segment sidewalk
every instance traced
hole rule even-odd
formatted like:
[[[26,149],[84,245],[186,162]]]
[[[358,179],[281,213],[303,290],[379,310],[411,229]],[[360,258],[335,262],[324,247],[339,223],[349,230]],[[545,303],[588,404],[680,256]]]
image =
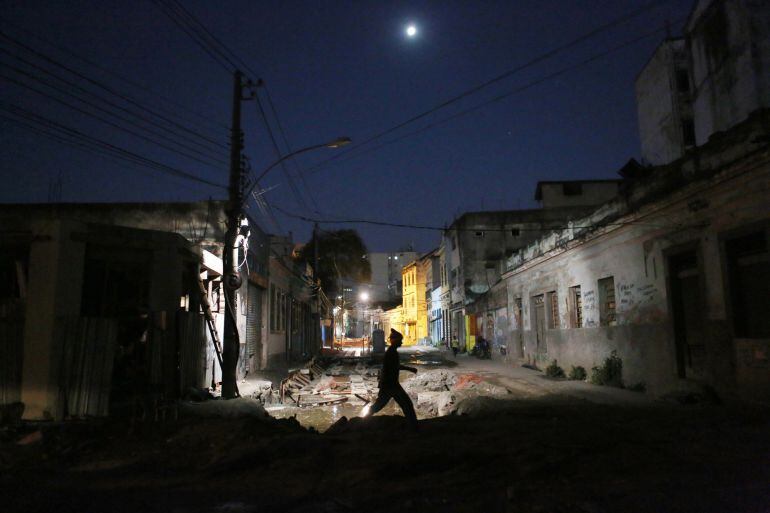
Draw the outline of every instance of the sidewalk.
[[[630,404],[641,405],[654,403],[655,399],[646,394],[612,387],[593,385],[583,381],[558,380],[549,378],[542,372],[523,367],[517,362],[506,362],[502,360],[483,360],[467,354],[459,354],[455,359],[449,351],[440,351],[445,360],[457,362],[456,371],[464,371],[477,373],[499,383],[509,389],[514,393],[519,392],[524,396],[531,397],[537,397],[552,395],[584,400],[600,404]]]

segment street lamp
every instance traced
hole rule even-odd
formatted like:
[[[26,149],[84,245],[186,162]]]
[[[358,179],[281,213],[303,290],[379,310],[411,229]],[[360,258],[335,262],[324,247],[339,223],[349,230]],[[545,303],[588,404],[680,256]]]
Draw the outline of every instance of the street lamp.
[[[264,176],[266,176],[269,171],[286,160],[299,154],[307,152],[315,149],[324,148],[336,149],[346,145],[352,142],[349,137],[339,137],[332,141],[320,144],[309,146],[292,152],[278,159],[261,172],[261,173],[248,187],[247,193],[243,195],[244,200],[249,196],[254,188]]]
[[[223,343],[222,396],[226,399],[238,397],[236,374],[239,349],[239,338],[235,317],[237,296],[236,291],[242,286],[242,280],[236,264],[238,247],[236,241],[241,229],[244,204],[257,183],[271,170],[286,160],[301,153],[324,147],[331,148],[338,148],[350,143],[351,139],[347,137],[339,137],[332,141],[299,149],[281,157],[264,169],[250,185],[242,186],[242,168],[241,164],[242,134],[240,127],[240,103],[243,99],[242,92],[243,85],[241,80],[242,76],[240,72],[235,72],[233,122],[231,149],[231,170],[228,207],[227,212],[228,219],[223,252],[223,264],[226,307]],[[320,305],[320,295],[317,293],[317,305]],[[314,282],[317,273],[314,266]]]

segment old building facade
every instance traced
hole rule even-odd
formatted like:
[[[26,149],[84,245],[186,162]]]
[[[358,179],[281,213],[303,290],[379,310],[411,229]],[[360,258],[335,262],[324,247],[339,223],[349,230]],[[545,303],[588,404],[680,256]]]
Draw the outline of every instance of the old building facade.
[[[512,329],[521,339],[521,353],[526,361],[540,365],[556,359],[561,366],[580,365],[590,370],[615,350],[622,361],[625,384],[642,384],[655,395],[679,388],[707,384],[723,394],[751,396],[761,389],[770,391],[770,331],[767,308],[770,286],[767,271],[770,217],[766,200],[770,174],[768,111],[763,111],[677,162],[651,170],[647,178],[630,185],[624,195],[560,230],[536,241],[509,258],[509,270],[504,274]]]
[[[402,271],[403,293],[403,307],[404,345],[414,345],[427,336],[428,327],[427,305],[425,299],[425,268],[418,260],[404,267]]]
[[[221,342],[227,308],[222,281],[222,249],[225,225],[225,201],[190,203],[163,203],[4,205],[0,209],[3,227],[0,231],[0,322],[2,374],[0,393],[1,403],[24,402],[26,417],[32,419],[88,415],[105,415],[120,410],[129,399],[129,376],[142,376],[142,390],[151,391],[155,399],[173,399],[191,387],[208,387],[221,381],[221,369],[214,336]],[[243,283],[237,292],[234,309],[239,345],[238,378],[266,367],[270,358],[269,261],[270,241],[254,222],[246,219],[238,239],[238,261]],[[295,324],[308,317],[308,288],[292,297],[302,298],[306,307],[291,306]],[[301,356],[313,350],[312,337],[293,339],[288,348]],[[303,333],[308,323],[292,325],[292,333]]]
[[[667,164],[683,156],[688,148],[705,144],[713,134],[726,130],[743,121],[754,111],[770,107],[770,5],[760,0],[699,0],[695,4],[686,24],[683,38],[669,38],[662,43],[636,79],[636,93],[643,163],[655,165]]]

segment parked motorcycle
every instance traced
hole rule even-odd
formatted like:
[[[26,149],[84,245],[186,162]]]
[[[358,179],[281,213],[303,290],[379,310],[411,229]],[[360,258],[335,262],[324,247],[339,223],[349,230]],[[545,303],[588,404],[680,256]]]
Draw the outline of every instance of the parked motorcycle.
[[[471,354],[475,356],[480,359],[491,359],[491,349],[490,345],[488,341],[482,337],[479,337],[471,352]]]

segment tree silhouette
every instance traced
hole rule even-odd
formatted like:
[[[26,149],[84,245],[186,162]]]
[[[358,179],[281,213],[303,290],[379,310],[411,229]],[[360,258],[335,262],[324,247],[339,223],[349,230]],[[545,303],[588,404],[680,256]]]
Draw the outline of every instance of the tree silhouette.
[[[357,282],[369,282],[371,278],[371,268],[368,259],[366,259],[367,249],[363,241],[355,230],[347,229],[329,231],[323,230],[318,230],[318,264],[317,275],[321,282],[321,287],[329,297],[337,295],[340,289],[340,280],[344,278],[353,280]],[[314,241],[312,237],[309,242],[305,244],[300,252],[299,258],[312,266],[314,262]]]

